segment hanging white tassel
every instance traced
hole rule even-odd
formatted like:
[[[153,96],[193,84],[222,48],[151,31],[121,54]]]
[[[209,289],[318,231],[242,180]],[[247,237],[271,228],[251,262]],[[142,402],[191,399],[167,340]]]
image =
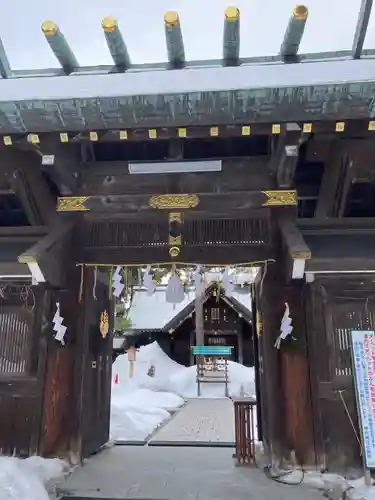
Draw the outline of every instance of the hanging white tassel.
[[[225,295],[229,297],[233,294],[234,290],[234,285],[231,281],[231,278],[230,271],[229,267],[226,267],[222,277],[222,284],[225,291]]]
[[[194,280],[195,284],[196,295],[203,295],[203,294],[205,290],[204,275],[199,271],[201,271],[201,267],[199,265],[196,269],[194,276]]]
[[[149,297],[150,296],[154,294],[156,288],[156,284],[154,283],[150,265],[148,266],[144,274],[143,275],[143,285],[146,289],[146,293]]]
[[[290,311],[289,304],[285,302],[285,309],[283,317],[281,321],[280,330],[280,334],[276,341],[274,346],[278,349],[280,349],[281,343],[281,341],[286,339],[286,337],[292,333],[293,329],[292,323],[292,319],[290,316]]]
[[[166,293],[166,301],[169,303],[175,304],[183,302],[184,298],[184,289],[182,284],[177,274],[173,272],[168,282]]]
[[[125,286],[122,282],[121,270],[121,266],[118,266],[115,271],[112,278],[113,295],[118,298],[121,294],[125,287]]]
[[[53,329],[56,333],[55,337],[53,337],[63,345],[65,345],[65,341],[64,338],[67,328],[67,327],[62,324],[64,319],[60,314],[60,303],[56,301],[56,311],[52,322],[53,322],[54,325]]]

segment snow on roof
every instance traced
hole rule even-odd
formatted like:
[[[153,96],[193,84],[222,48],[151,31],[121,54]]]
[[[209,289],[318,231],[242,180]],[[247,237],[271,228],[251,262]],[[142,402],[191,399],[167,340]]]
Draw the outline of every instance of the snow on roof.
[[[129,312],[129,318],[131,322],[131,328],[143,330],[160,330],[188,305],[194,300],[195,296],[194,290],[185,295],[184,301],[178,304],[173,304],[166,302],[166,287],[158,287],[153,295],[149,296],[144,289],[135,291],[132,305]]]
[[[240,90],[287,87],[300,87],[348,83],[375,82],[375,70],[374,59],[343,60],[309,61],[293,64],[276,63],[266,64],[253,64],[236,67],[214,67],[164,71],[166,70],[121,73],[117,74],[81,75],[72,75],[68,77],[37,77],[0,79],[0,102],[40,100],[86,99],[99,97],[118,98],[122,96],[134,96],[166,94],[174,94],[216,91],[220,92]]]
[[[166,298],[165,294],[166,290],[165,286],[158,287],[153,295],[149,296],[144,289],[136,290],[134,294],[133,302],[129,312],[129,318],[131,322],[131,328],[138,330],[161,330],[177,315],[195,299],[195,292],[192,288],[185,296],[184,301],[178,304],[173,304],[166,302]],[[243,287],[236,290],[231,296],[245,308],[251,311],[251,300],[248,287]]]

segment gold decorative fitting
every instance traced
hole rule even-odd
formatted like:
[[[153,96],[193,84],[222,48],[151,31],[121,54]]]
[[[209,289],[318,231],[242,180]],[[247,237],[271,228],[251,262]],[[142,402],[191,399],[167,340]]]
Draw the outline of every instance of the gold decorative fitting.
[[[54,21],[48,20],[43,22],[41,27],[43,34],[47,37],[53,36],[56,35],[58,31],[58,27]]]
[[[213,137],[218,137],[219,135],[219,127],[215,126],[216,127],[211,127],[210,130],[210,136]]]
[[[171,246],[181,246],[182,242],[182,238],[181,235],[174,237],[170,235],[169,234],[168,240],[168,244]]]
[[[297,5],[293,10],[292,16],[296,19],[302,21],[307,19],[308,15],[308,9],[306,6],[302,5]]]
[[[225,11],[225,19],[229,21],[236,21],[238,20],[240,16],[240,12],[239,8],[235,7],[231,6],[233,7],[228,7]]]
[[[171,27],[176,26],[179,22],[179,17],[177,12],[173,11],[169,11],[165,13],[164,17],[164,21],[166,26]]]
[[[368,128],[369,131],[375,131],[375,121],[369,121]]]
[[[30,143],[35,144],[39,144],[39,136],[36,134],[28,134],[27,138],[27,142]]]
[[[175,258],[180,254],[180,248],[176,246],[174,246],[169,249],[169,253],[170,257]]]
[[[187,136],[187,132],[186,128],[178,128],[178,137],[182,138],[186,138]]]
[[[106,310],[100,314],[100,331],[103,339],[105,339],[109,331],[109,323],[108,314]]]
[[[60,133],[60,142],[65,143],[69,142],[69,137],[67,133]]]
[[[9,136],[4,136],[3,138],[3,142],[5,146],[11,146],[12,144],[12,138]]]
[[[281,125],[279,124],[273,124],[272,127],[272,134],[277,135],[275,134],[280,134],[281,132]]]
[[[343,132],[345,128],[345,122],[337,122],[335,127],[335,131],[338,132]]]
[[[82,211],[89,211],[90,209],[85,206],[85,202],[91,197],[62,197],[58,198],[57,211],[73,212]]]
[[[116,19],[114,17],[108,16],[110,17],[105,17],[102,21],[102,26],[104,30],[104,32],[114,32],[118,24]]]
[[[249,136],[251,133],[251,127],[249,126],[242,126],[242,135],[245,136]]]
[[[182,223],[182,214],[178,212],[172,212],[170,213],[169,214],[169,223],[176,222]]]
[[[119,132],[120,141],[121,140],[126,140],[128,139],[128,135],[126,130],[123,130]]]
[[[90,132],[89,135],[90,140],[96,142],[94,141],[98,141],[98,133],[96,132]]]
[[[312,131],[312,123],[304,123],[303,126],[303,133],[311,133]]]
[[[295,261],[297,259],[300,260],[307,260],[311,259],[311,252],[309,251],[300,251],[298,252],[294,252],[292,253],[292,257]]]
[[[158,195],[150,197],[149,204],[150,208],[165,210],[166,209],[184,209],[195,208],[199,203],[199,199],[197,195],[193,194],[172,194],[170,195]]]
[[[149,129],[148,134],[150,139],[157,139],[157,130],[155,129]]]
[[[293,206],[297,205],[297,194],[295,190],[276,190],[274,191],[263,191],[263,194],[266,195],[267,199],[262,205],[265,206]]]

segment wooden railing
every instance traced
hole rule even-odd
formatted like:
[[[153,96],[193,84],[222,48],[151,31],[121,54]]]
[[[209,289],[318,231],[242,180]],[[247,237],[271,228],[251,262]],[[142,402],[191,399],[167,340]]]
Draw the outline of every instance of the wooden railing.
[[[256,431],[255,418],[256,400],[252,398],[233,398],[235,418],[235,452],[234,456],[237,460],[238,464],[248,464],[255,463],[255,433]]]

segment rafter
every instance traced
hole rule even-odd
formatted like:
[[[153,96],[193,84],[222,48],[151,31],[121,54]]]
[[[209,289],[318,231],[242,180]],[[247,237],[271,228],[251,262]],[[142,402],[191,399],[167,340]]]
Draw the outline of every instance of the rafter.
[[[275,173],[278,187],[284,188],[293,186],[294,176],[299,157],[299,150],[302,143],[306,140],[308,136],[302,132],[301,128],[296,124],[287,124],[283,132],[278,139],[276,150],[271,160],[272,169]],[[295,125],[293,126],[288,129],[288,125]]]
[[[45,166],[49,176],[59,189],[60,193],[67,196],[75,194],[78,188],[78,181],[77,166],[79,159],[75,157],[69,145],[63,144],[59,141],[58,136],[50,135],[41,143],[26,142],[21,139],[13,143],[13,147],[22,151],[30,153],[34,153],[37,157],[40,164]],[[48,163],[43,163],[48,161]]]
[[[52,225],[56,222],[58,216],[56,212],[56,203],[55,198],[51,192],[47,183],[42,174],[37,157],[27,152],[8,147],[0,150],[1,169],[8,180],[12,189],[19,198],[22,204],[30,224],[35,226]]]

